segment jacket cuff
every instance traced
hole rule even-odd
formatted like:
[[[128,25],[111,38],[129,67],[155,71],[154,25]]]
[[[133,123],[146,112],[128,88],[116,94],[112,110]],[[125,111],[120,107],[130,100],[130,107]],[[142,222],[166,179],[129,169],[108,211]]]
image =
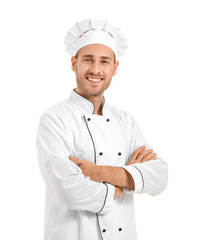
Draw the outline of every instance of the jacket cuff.
[[[144,180],[143,176],[141,172],[138,168],[133,165],[126,165],[128,166],[123,166],[124,169],[128,172],[129,172],[132,177],[134,181],[135,188],[134,190],[124,189],[123,188],[124,192],[129,193],[139,193],[143,191],[144,187]]]
[[[111,211],[114,198],[115,190],[115,186],[112,185],[108,183],[102,183],[104,184],[106,189],[104,202],[102,207],[100,211],[99,210],[98,214],[107,214]]]

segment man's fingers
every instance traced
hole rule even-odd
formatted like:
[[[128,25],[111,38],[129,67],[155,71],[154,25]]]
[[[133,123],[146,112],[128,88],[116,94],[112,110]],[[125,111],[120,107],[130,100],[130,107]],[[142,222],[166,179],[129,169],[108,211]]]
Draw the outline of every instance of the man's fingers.
[[[69,159],[75,163],[77,165],[79,165],[83,163],[83,160],[77,159],[79,158],[74,157],[71,155],[69,155]]]
[[[144,162],[150,160],[154,160],[158,158],[156,158],[157,154],[156,153],[152,153],[147,155],[143,158],[142,158],[141,162]]]
[[[144,144],[143,146],[142,146],[135,150],[131,157],[130,162],[129,160],[129,164],[131,164],[135,162],[137,157],[146,147]]]
[[[153,149],[149,149],[142,151],[138,156],[136,160],[136,162],[141,162],[144,157],[152,153],[153,153]]]
[[[152,160],[156,160],[157,158],[157,154],[153,152],[153,149],[147,149],[146,151],[146,146],[144,145],[135,150],[131,157],[130,162],[129,160],[128,165],[130,165],[134,163],[142,163],[146,161]]]

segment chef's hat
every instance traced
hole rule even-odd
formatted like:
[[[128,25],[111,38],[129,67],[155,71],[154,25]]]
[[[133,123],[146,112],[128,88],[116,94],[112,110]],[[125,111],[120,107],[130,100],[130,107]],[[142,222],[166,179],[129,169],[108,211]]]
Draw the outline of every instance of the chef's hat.
[[[78,51],[78,50],[87,45],[92,44],[102,44],[111,48],[117,57],[122,56],[125,52],[127,48],[127,43],[120,28],[117,27],[111,23],[106,20],[96,19],[89,19],[79,22],[77,22],[67,33],[65,39],[65,44],[66,50],[71,56],[75,56]]]

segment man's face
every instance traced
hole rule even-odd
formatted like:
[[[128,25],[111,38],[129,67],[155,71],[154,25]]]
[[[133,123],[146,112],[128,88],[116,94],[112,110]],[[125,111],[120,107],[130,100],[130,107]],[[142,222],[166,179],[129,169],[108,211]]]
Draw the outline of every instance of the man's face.
[[[118,65],[118,63],[115,59],[113,51],[108,47],[104,45],[98,44],[93,44],[85,46],[78,51],[77,57],[72,57],[71,62],[72,60],[72,69],[76,75],[76,80],[77,84],[76,91],[80,94],[87,97],[98,96],[102,96],[104,92],[109,86],[111,82],[112,78],[116,73]]]

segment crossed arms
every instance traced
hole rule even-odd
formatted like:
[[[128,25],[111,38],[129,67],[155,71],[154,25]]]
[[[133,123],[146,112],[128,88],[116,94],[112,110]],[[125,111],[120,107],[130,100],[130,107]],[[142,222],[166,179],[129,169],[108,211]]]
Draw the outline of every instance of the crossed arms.
[[[115,190],[114,199],[117,198],[123,194],[123,188],[130,189],[128,190],[133,190],[135,189],[135,185],[132,177],[130,173],[123,168],[122,167],[100,166],[86,160],[82,160],[77,158],[70,155],[69,158],[72,161],[81,169],[85,177],[89,177],[92,180],[98,182],[106,182],[111,184],[115,186]],[[157,154],[153,152],[153,149],[146,149],[146,145],[145,147],[144,145],[136,149],[132,155],[128,164],[129,165],[136,163],[142,163],[151,160],[155,160]]]
[[[62,208],[76,210],[87,210],[95,213],[106,214],[111,210],[113,199],[119,197],[123,192],[138,193],[146,193],[152,195],[156,195],[163,191],[167,184],[168,171],[167,164],[153,153],[153,150],[146,150],[145,145],[147,145],[142,133],[135,122],[129,119],[127,121],[127,131],[131,133],[130,149],[131,157],[126,166],[118,167],[100,166],[85,160],[81,160],[72,156],[77,152],[70,149],[70,139],[62,122],[54,113],[49,112],[43,115],[38,128],[36,145],[37,145],[38,160],[41,172],[47,186],[47,196],[53,199],[53,202]]]

